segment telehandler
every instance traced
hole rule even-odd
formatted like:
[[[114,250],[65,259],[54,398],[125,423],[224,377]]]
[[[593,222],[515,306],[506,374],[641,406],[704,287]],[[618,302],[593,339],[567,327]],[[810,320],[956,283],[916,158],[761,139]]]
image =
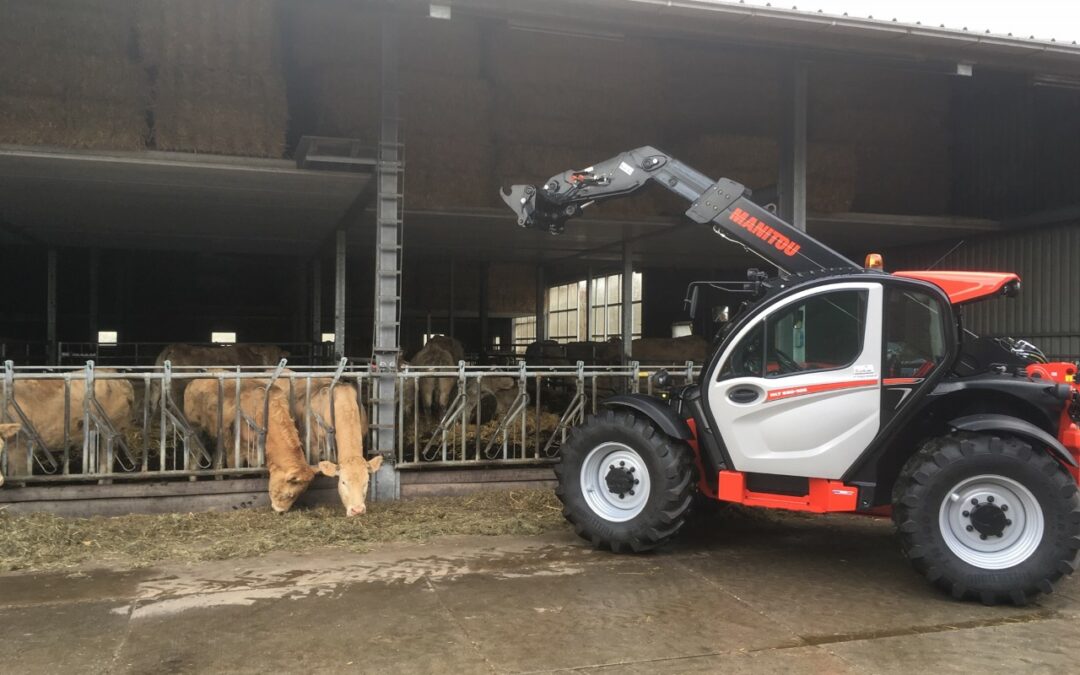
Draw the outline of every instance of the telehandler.
[[[1074,363],[1050,363],[1035,346],[1021,340],[979,337],[962,328],[962,309],[967,304],[1019,293],[1021,279],[1012,273],[944,271],[884,272],[876,254],[860,266],[752,201],[749,189],[730,179],[713,180],[654,147],[640,147],[585,169],[564,171],[541,185],[516,185],[501,194],[523,227],[558,233],[589,204],[635,193],[653,181],[691,202],[685,215],[768,261],[779,270],[774,278],[753,270],[737,287],[749,298],[727,324],[698,384],[669,388],[666,397],[637,394],[614,396],[567,437],[556,472],[564,514],[581,537],[616,552],[645,551],[667,542],[681,529],[698,492],[701,497],[748,506],[818,513],[891,513],[903,552],[918,572],[957,598],[1024,604],[1076,569],[1080,547],[1080,393]],[[702,286],[733,286],[703,282],[691,285],[688,301],[694,310]]]

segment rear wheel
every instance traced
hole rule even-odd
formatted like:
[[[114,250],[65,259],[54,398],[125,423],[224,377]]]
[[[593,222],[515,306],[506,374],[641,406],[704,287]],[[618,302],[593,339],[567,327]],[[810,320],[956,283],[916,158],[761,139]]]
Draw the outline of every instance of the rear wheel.
[[[659,431],[649,420],[624,411],[604,410],[573,429],[562,449],[562,459],[555,469],[558,480],[557,493],[564,506],[563,512],[578,534],[598,547],[609,548],[616,552],[649,550],[669,540],[684,524],[694,491],[692,457],[689,447]]]
[[[1023,605],[1037,594],[1052,591],[1054,582],[1076,569],[1080,544],[1080,503],[1075,482],[1052,457],[1022,440],[983,434],[958,434],[931,441],[905,465],[895,489],[893,516],[904,552],[916,569],[957,598],[976,598],[988,604],[1007,602]]]

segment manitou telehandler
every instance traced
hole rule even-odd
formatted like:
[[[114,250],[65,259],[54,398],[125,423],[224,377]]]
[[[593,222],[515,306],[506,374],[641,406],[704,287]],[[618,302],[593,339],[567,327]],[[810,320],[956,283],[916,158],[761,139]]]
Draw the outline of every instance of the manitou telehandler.
[[[776,265],[775,278],[754,271],[739,286],[749,298],[726,325],[698,384],[668,389],[664,398],[638,394],[614,396],[567,437],[556,472],[565,516],[584,539],[617,552],[649,550],[667,541],[682,527],[697,493],[706,498],[750,506],[820,513],[838,512],[891,513],[905,555],[926,578],[960,598],[1023,604],[1076,569],[1080,544],[1080,471],[1080,389],[1075,382],[1076,363],[1049,363],[1035,347],[1024,341],[978,337],[961,327],[961,309],[966,304],[1019,292],[1020,278],[1011,273],[922,271],[885,273],[874,255],[863,268],[752,201],[746,187],[730,179],[714,181],[653,147],[641,147],[585,169],[562,172],[540,186],[516,185],[502,195],[522,226],[558,233],[589,204],[634,193],[653,181],[692,203],[685,215]],[[693,309],[702,284],[694,284],[687,299]]]

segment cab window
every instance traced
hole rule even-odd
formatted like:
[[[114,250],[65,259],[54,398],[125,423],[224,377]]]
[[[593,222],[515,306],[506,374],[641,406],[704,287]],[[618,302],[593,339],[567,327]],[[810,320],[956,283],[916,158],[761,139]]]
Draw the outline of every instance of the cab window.
[[[737,343],[719,375],[720,380],[735,377],[781,377],[794,374],[843,368],[851,365],[863,351],[868,295],[867,290],[841,290],[819,294],[787,306],[760,323]]]
[[[886,352],[885,357],[885,377],[898,378],[920,378],[928,376],[944,360],[946,353],[945,310],[940,301],[925,292],[900,288],[889,288],[886,298],[885,327]]]
[[[844,368],[852,364],[861,353],[865,331],[868,294],[867,290],[840,290],[813,296],[784,308],[769,318],[766,325],[767,346],[765,369],[765,377],[781,377],[793,374]]]

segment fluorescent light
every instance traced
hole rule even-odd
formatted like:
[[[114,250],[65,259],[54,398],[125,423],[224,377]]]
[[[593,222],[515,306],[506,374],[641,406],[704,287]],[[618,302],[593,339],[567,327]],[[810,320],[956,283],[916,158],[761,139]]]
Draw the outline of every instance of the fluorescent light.
[[[335,343],[336,339],[335,333],[331,332],[327,333],[323,332],[325,333],[321,333],[321,341],[324,343]]]
[[[451,19],[451,5],[445,4],[431,3],[429,7],[429,15],[431,18],[448,20]]]
[[[236,332],[212,332],[211,337],[211,342],[218,344],[234,344],[236,341]]]
[[[118,331],[99,331],[97,335],[97,340],[98,344],[107,345],[115,345],[118,340]]]

